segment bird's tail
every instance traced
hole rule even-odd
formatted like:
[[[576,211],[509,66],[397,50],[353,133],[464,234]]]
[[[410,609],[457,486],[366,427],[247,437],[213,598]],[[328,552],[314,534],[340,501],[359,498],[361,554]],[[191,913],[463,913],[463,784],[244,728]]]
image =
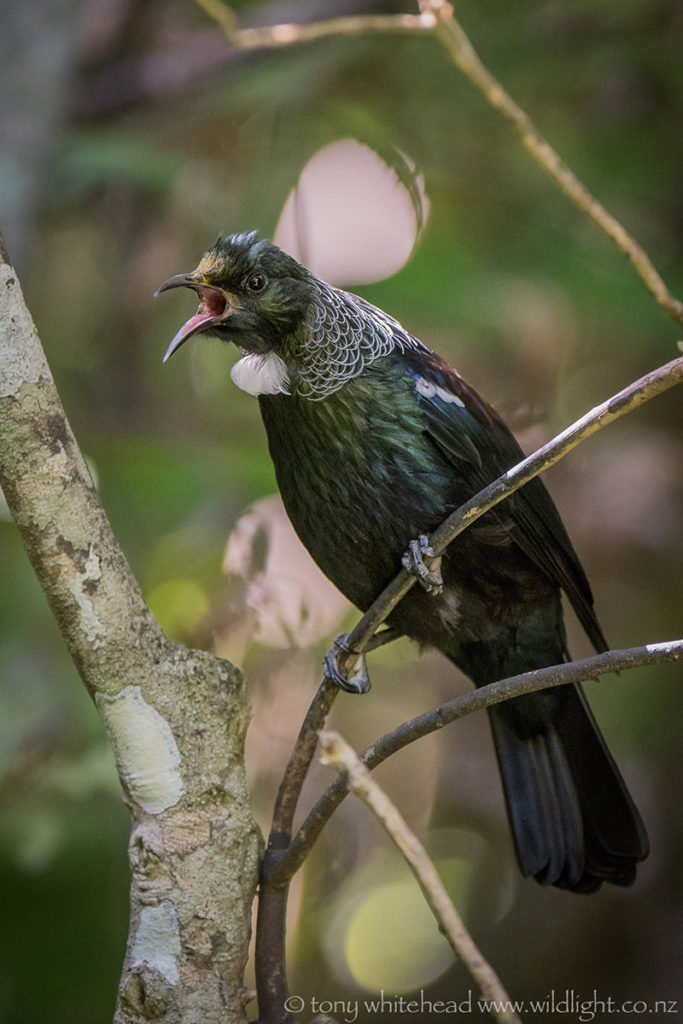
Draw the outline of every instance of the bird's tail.
[[[517,855],[523,875],[535,877],[538,882],[586,894],[598,888],[604,880],[627,887],[635,880],[636,864],[648,855],[648,839],[639,814],[579,687],[567,686],[520,697],[488,709]]]

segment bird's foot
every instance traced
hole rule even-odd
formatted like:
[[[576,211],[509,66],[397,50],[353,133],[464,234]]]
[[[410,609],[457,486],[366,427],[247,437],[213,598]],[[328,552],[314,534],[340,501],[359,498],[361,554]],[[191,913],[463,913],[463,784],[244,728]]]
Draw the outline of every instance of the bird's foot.
[[[402,556],[402,564],[405,569],[412,574],[426,591],[433,596],[439,595],[443,589],[443,580],[441,574],[441,556],[437,556],[432,548],[426,535],[420,535],[417,540],[410,540],[408,551]]]
[[[348,634],[342,632],[336,639],[332,648],[324,657],[324,677],[329,680],[347,692],[357,694],[363,694],[368,692],[371,686],[364,655],[358,655],[352,665],[353,671],[351,675],[346,675],[346,670],[341,667],[341,660],[352,653],[348,644]]]

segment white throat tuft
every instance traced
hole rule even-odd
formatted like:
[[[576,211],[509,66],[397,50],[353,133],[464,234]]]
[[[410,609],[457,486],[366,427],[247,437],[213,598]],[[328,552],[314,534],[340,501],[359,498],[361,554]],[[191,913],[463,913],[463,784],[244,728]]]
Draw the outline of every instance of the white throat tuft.
[[[272,352],[264,355],[249,352],[232,367],[231,376],[234,383],[242,390],[256,397],[260,395],[272,395],[280,393],[289,393],[289,382],[286,364],[279,356]]]

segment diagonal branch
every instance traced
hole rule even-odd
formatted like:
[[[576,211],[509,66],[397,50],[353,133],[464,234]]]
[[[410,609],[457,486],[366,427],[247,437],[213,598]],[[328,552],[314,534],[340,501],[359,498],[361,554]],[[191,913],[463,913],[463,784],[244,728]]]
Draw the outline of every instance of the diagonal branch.
[[[474,496],[446,519],[430,537],[430,545],[439,556],[453,540],[486,512],[545,470],[559,461],[579,444],[610,423],[672,387],[683,381],[683,357],[679,357],[645,375],[584,415],[547,443]],[[416,578],[403,568],[365,613],[349,636],[347,647],[351,653],[344,658],[348,662],[365,650],[372,636],[397,604],[416,582]]]
[[[565,195],[601,229],[629,259],[634,269],[656,301],[677,323],[683,325],[683,302],[672,295],[644,249],[613,215],[587,189],[538,130],[524,110],[517,104],[482,62],[465,31],[455,17],[451,4],[442,0],[419,0],[420,14],[358,15],[328,19],[303,25],[286,23],[263,28],[241,28],[233,10],[221,0],[196,0],[199,6],[219,24],[236,49],[247,51],[305,44],[332,37],[385,33],[427,34],[436,38],[458,69],[480,90],[491,106],[503,116],[518,134],[523,145],[540,166],[550,175]]]
[[[424,13],[432,12],[437,19],[436,36],[460,71],[481,91],[489,103],[511,124],[527,150],[579,209],[586,213],[629,259],[637,273],[657,302],[677,323],[683,325],[683,303],[671,294],[645,251],[614,216],[586,188],[537,129],[528,115],[512,98],[481,61],[466,33],[454,16],[452,6],[439,0],[428,0],[420,5]]]
[[[369,770],[373,770],[389,757],[410,744],[469,714],[521,695],[556,686],[575,684],[607,674],[650,665],[670,663],[683,660],[683,639],[620,650],[613,650],[573,662],[533,671],[492,683],[454,698],[400,725],[367,747],[358,757]],[[282,884],[299,870],[332,814],[349,792],[344,778],[340,777],[330,784],[314,805],[295,836],[285,857],[281,859],[272,880],[274,885]]]
[[[322,732],[320,736],[323,763],[336,768],[348,789],[368,806],[403,855],[418,882],[427,903],[450,946],[480,989],[483,998],[497,1005],[491,1010],[492,1018],[503,1024],[521,1024],[521,1020],[511,1007],[510,997],[492,967],[483,956],[469,933],[446,891],[433,864],[424,848],[388,797],[372,778],[353,750],[337,732]]]

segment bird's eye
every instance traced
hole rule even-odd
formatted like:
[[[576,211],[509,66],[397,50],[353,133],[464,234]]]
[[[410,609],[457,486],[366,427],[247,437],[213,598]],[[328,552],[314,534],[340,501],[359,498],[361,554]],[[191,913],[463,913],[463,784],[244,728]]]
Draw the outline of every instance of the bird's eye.
[[[267,279],[263,273],[255,273],[248,279],[247,284],[248,289],[253,292],[260,292],[267,286]]]

